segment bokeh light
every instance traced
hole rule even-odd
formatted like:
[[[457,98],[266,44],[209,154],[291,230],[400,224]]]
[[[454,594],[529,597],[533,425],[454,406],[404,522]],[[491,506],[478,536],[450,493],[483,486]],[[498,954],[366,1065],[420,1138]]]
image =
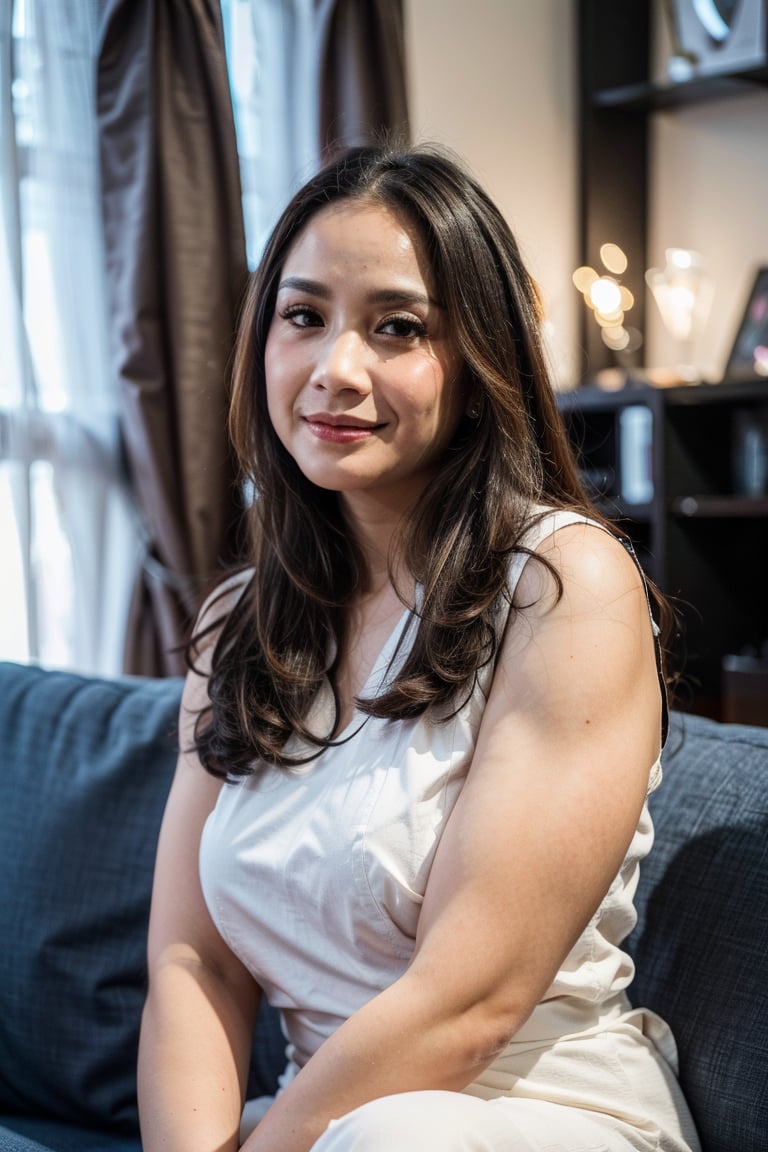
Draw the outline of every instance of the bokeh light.
[[[572,273],[572,281],[583,297],[585,304],[590,308],[600,329],[603,342],[610,350],[620,353],[634,351],[642,345],[642,337],[638,329],[625,327],[625,314],[633,308],[635,301],[633,293],[616,279],[627,270],[628,262],[624,251],[616,243],[604,243],[600,249],[600,260],[606,270],[602,275],[586,264],[579,267]]]
[[[595,311],[605,315],[612,315],[620,311],[622,302],[620,286],[613,278],[602,276],[593,282],[588,291],[588,296]]]
[[[628,265],[628,261],[625,253],[616,243],[606,243],[601,246],[600,251],[600,257],[602,262],[606,269],[616,275],[622,275],[626,270]]]

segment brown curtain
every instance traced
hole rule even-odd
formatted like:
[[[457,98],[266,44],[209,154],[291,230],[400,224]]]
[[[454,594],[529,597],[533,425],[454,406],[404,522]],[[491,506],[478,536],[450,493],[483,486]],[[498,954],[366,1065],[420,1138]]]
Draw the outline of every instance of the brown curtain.
[[[169,676],[183,670],[183,655],[177,650],[211,582],[233,558],[240,509],[226,431],[227,385],[236,317],[247,274],[237,151],[218,0],[103,0],[97,79],[97,98],[113,368],[122,396],[122,422],[126,460],[146,535],[148,553],[136,586],[124,662],[126,672]]]
[[[323,156],[328,157],[339,147],[376,142],[384,132],[406,141],[409,133],[406,92],[405,45],[403,8],[401,0],[316,0],[320,58],[320,142]]]

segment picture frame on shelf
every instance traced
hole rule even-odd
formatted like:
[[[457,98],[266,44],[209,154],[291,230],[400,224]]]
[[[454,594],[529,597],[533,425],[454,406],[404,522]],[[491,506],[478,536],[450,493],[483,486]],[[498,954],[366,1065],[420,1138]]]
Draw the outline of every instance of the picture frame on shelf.
[[[724,379],[728,381],[755,380],[768,378],[768,265],[758,269],[752,288],[725,367]]]
[[[768,8],[763,0],[665,0],[665,8],[675,41],[675,54],[669,62],[670,78],[675,81],[686,81],[696,78],[765,69],[768,64]]]

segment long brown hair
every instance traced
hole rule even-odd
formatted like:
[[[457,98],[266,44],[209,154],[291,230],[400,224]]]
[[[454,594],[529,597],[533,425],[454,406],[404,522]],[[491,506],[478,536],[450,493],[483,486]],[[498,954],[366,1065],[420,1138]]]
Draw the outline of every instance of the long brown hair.
[[[318,211],[342,200],[364,200],[403,214],[421,235],[452,334],[464,362],[464,377],[474,413],[464,418],[433,480],[404,524],[399,540],[409,570],[423,588],[414,641],[398,675],[379,697],[356,702],[364,713],[395,720],[459,703],[482,666],[495,658],[498,642],[493,616],[507,593],[508,556],[519,539],[532,504],[577,508],[595,516],[581,483],[553,394],[542,344],[538,296],[507,223],[483,190],[455,159],[430,145],[400,150],[367,147],[347,151],[307,183],[290,202],[272,234],[246,299],[236,350],[229,432],[241,465],[243,481],[255,494],[248,512],[249,559],[254,571],[218,638],[209,683],[211,706],[197,721],[197,751],[209,772],[231,777],[250,773],[258,760],[277,765],[293,763],[284,746],[293,732],[319,749],[333,743],[306,730],[307,710],[329,670],[329,654],[343,643],[346,608],[368,579],[363,558],[343,519],[337,494],[308,482],[277,437],[267,413],[264,354],[282,268],[293,243]]]

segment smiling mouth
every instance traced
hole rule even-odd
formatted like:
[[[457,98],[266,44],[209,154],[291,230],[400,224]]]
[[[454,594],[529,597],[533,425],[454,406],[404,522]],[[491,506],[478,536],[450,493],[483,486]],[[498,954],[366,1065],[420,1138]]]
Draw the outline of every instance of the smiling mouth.
[[[370,437],[384,425],[327,414],[318,414],[304,417],[304,421],[311,433],[319,439],[334,443],[351,443],[364,440]]]

